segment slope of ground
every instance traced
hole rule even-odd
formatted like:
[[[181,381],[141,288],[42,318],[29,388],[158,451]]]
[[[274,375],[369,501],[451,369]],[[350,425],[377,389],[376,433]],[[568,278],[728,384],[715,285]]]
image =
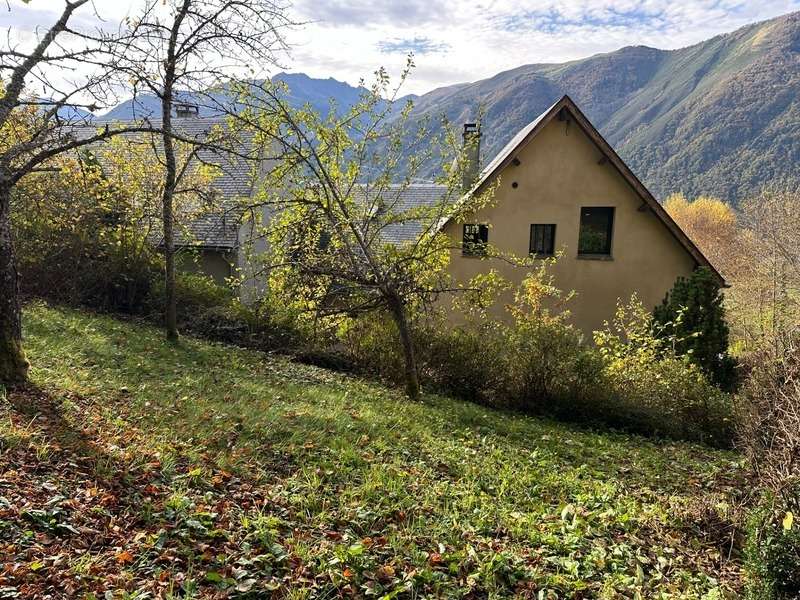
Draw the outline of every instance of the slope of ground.
[[[33,386],[7,394],[0,419],[0,598],[268,597],[307,598],[353,597],[710,598],[734,597],[741,581],[737,559],[729,557],[732,535],[723,518],[734,501],[741,467],[738,456],[687,444],[657,443],[623,435],[585,431],[433,396],[412,404],[384,387],[254,352],[184,338],[178,347],[169,346],[155,328],[35,304],[25,311],[27,342],[33,366]]]

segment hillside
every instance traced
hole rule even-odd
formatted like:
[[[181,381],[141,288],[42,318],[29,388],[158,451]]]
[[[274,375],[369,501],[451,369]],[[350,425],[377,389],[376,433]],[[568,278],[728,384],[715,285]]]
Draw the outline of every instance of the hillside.
[[[800,185],[796,164],[800,164],[800,12],[742,28],[684,49],[669,51],[646,47],[631,47],[562,64],[530,64],[506,71],[484,80],[438,88],[415,99],[415,119],[430,117],[434,125],[443,113],[455,124],[473,120],[483,111],[483,159],[487,163],[512,136],[564,94],[572,96],[609,141],[658,198],[680,190],[689,195],[712,194],[736,203],[772,183],[786,181]],[[360,89],[333,79],[315,79],[301,73],[276,75],[276,79],[287,84],[291,103],[298,107],[307,103],[320,112],[328,112],[330,98],[344,111],[358,99]],[[103,118],[126,119],[135,114],[158,114],[155,98],[145,95],[115,107]],[[430,177],[438,166],[431,165],[426,174]]]
[[[800,162],[800,13],[796,13],[749,26],[684,49],[668,51],[645,47],[632,47],[563,64],[531,64],[507,71],[485,80],[438,89],[417,99],[417,116],[443,114],[456,123],[475,119],[480,106],[483,110],[484,158],[486,162],[520,129],[565,93],[573,98],[650,189],[661,198],[676,190],[692,194],[709,193],[736,202],[766,185],[786,178],[800,185],[797,167]]]
[[[370,383],[250,351],[185,338],[176,350],[156,328],[35,304],[25,311],[25,325],[35,387],[11,393],[0,405],[0,538],[6,554],[0,584],[4,597],[263,597],[316,598],[345,596],[483,598],[735,597],[741,581],[736,553],[728,559],[730,534],[724,514],[739,486],[740,458],[689,444],[658,443],[624,435],[586,431],[430,395],[413,404],[394,391]]]

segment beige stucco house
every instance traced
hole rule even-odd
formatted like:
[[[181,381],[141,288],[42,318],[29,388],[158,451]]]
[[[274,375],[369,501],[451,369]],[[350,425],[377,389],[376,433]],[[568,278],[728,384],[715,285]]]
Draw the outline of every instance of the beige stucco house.
[[[465,283],[476,275],[494,269],[515,285],[530,271],[481,251],[484,244],[502,253],[540,258],[559,256],[552,270],[558,288],[576,293],[568,305],[573,323],[588,335],[612,317],[619,300],[627,300],[635,292],[648,309],[658,305],[679,276],[687,276],[698,266],[708,266],[723,285],[725,281],[614,151],[569,97],[565,96],[525,127],[478,174],[480,131],[475,124],[465,125],[465,142],[469,142],[467,155],[474,166],[463,201],[493,187],[493,202],[462,221],[443,220],[440,229],[454,240],[448,269],[455,283]],[[240,289],[244,301],[258,296],[263,287],[263,278],[248,272],[259,268],[253,257],[265,251],[265,241],[256,234],[252,220],[242,219],[241,200],[250,198],[258,189],[252,167],[236,160],[224,165],[221,175],[213,183],[220,208],[188,223],[177,239],[184,269],[204,272],[222,284],[234,275],[243,281]],[[441,202],[446,189],[430,183],[396,187],[401,207]],[[419,223],[410,222],[387,228],[384,238],[397,245],[413,241],[422,229]],[[219,120],[192,118],[178,120],[185,135],[204,136]],[[490,311],[498,319],[510,318],[506,306],[513,298],[510,290]],[[269,221],[269,213],[261,208],[260,221]],[[272,163],[265,161],[259,168],[262,176]]]
[[[587,333],[600,328],[613,316],[619,299],[626,300],[635,292],[648,309],[658,305],[679,276],[689,275],[697,266],[708,266],[724,285],[722,277],[614,151],[569,97],[565,96],[518,133],[482,171],[471,192],[479,193],[496,184],[493,202],[463,222],[445,221],[442,230],[454,240],[449,269],[454,280],[461,283],[492,268],[514,283],[521,282],[527,271],[496,258],[486,257],[481,250],[483,242],[502,252],[540,257],[560,255],[552,271],[558,288],[576,293],[568,305],[574,324]],[[511,299],[511,292],[492,308],[497,318],[507,318],[505,306]],[[467,130],[464,136],[481,134],[473,128]]]

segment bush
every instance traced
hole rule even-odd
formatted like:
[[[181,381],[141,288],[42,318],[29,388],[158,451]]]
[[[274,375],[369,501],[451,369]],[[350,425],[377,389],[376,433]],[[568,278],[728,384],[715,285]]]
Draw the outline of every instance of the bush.
[[[435,327],[430,325],[417,335],[418,340],[426,340],[424,345],[418,343],[421,368],[424,382],[435,389],[469,401],[496,406],[509,403],[508,386],[512,357],[510,352],[503,351],[506,340],[502,330],[489,324],[479,327],[460,326],[452,327],[445,326]]]
[[[637,300],[619,309],[617,317],[606,331],[597,333],[596,346],[584,344],[581,334],[568,323],[568,313],[544,308],[555,295],[541,275],[536,273],[521,286],[511,310],[512,321],[507,324],[488,317],[479,306],[475,311],[465,310],[466,322],[453,326],[443,317],[426,320],[415,328],[415,342],[423,382],[429,388],[474,402],[576,421],[600,422],[638,432],[700,441],[726,447],[732,442],[732,398],[711,384],[700,369],[685,356],[676,355],[668,338],[654,336],[652,317]],[[399,384],[403,365],[396,340],[397,334],[391,318],[372,315],[352,322],[341,339],[344,353],[360,370]]]
[[[232,289],[218,284],[209,276],[195,273],[178,273],[176,277],[176,292],[178,307],[179,327],[182,331],[217,341],[268,351],[297,352],[309,347],[312,341],[296,324],[295,318],[284,309],[278,308],[268,295],[250,305],[243,304]],[[161,323],[164,303],[164,285],[161,279],[155,283],[152,304],[159,310],[151,317]]]
[[[782,496],[785,503],[800,508],[800,497],[796,492],[800,487],[800,329],[783,335],[749,357],[750,376],[740,395],[739,443],[762,486]]]
[[[748,547],[747,564],[750,579],[751,597],[769,599],[796,598],[800,593],[800,523],[793,522],[800,514],[800,331],[791,331],[777,338],[749,358],[750,376],[740,395],[739,429],[738,434],[739,445],[751,465],[753,478],[764,494],[764,500],[752,517]]]
[[[436,389],[473,401],[520,410],[530,413],[558,415],[575,419],[580,400],[590,394],[600,370],[590,351],[581,344],[582,336],[575,328],[567,323],[568,313],[557,309],[561,293],[554,288],[544,266],[527,277],[517,291],[514,302],[509,308],[512,323],[508,324],[486,315],[485,308],[491,304],[487,297],[465,298],[459,309],[467,318],[463,324],[452,327],[444,317],[429,323],[420,338],[425,340],[419,351],[425,377]],[[494,285],[491,274],[471,287],[478,289],[490,288]]]
[[[202,318],[206,311],[222,307],[228,307],[235,298],[233,291],[229,288],[218,284],[209,276],[197,273],[186,273],[180,272],[176,274],[175,290],[179,316],[182,325],[190,325],[196,320]],[[159,315],[165,305],[165,283],[162,275],[152,281],[149,304]]]
[[[92,156],[81,159],[66,158],[58,163],[60,172],[34,175],[15,189],[12,212],[18,253],[22,292],[64,303],[91,307],[99,310],[143,314],[150,309],[148,301],[153,281],[164,271],[161,257],[147,238],[146,221],[138,201],[112,184]]]
[[[711,384],[701,369],[686,355],[677,354],[675,340],[654,328],[653,319],[635,296],[627,306],[619,306],[613,322],[603,331],[595,333],[595,343],[604,360],[604,372],[610,395],[610,412],[625,427],[639,431],[701,441],[714,445],[727,446],[732,443],[734,430],[733,403],[731,396]]]
[[[523,281],[516,295],[515,303],[509,308],[514,321],[505,334],[507,345],[513,350],[508,368],[508,394],[514,405],[523,410],[548,413],[576,418],[589,402],[598,395],[602,378],[602,364],[592,349],[583,345],[583,335],[568,322],[568,311],[546,308],[560,301],[561,292],[552,286],[552,279],[541,270]]]
[[[729,339],[729,329],[725,320],[724,299],[717,281],[710,270],[706,266],[695,270],[689,278],[680,277],[667,295],[662,304],[654,310],[654,318],[659,334],[669,340],[677,354],[688,356],[692,362],[698,365],[714,383],[730,391],[735,385],[735,361],[728,355]]]
[[[768,493],[751,516],[748,531],[748,540],[745,550],[745,564],[747,576],[747,596],[752,600],[793,600],[800,597],[800,527],[792,521],[794,514],[786,510],[782,500]]]

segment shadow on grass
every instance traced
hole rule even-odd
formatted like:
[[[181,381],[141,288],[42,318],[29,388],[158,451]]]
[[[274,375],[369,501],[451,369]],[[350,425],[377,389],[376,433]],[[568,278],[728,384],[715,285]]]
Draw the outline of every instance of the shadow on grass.
[[[27,422],[34,423],[39,430],[46,436],[48,442],[53,442],[61,448],[73,453],[79,457],[96,462],[118,462],[96,444],[91,433],[77,427],[66,418],[62,402],[34,384],[30,383],[7,389],[7,398],[12,411]],[[79,402],[86,402],[81,398],[74,398]]]

